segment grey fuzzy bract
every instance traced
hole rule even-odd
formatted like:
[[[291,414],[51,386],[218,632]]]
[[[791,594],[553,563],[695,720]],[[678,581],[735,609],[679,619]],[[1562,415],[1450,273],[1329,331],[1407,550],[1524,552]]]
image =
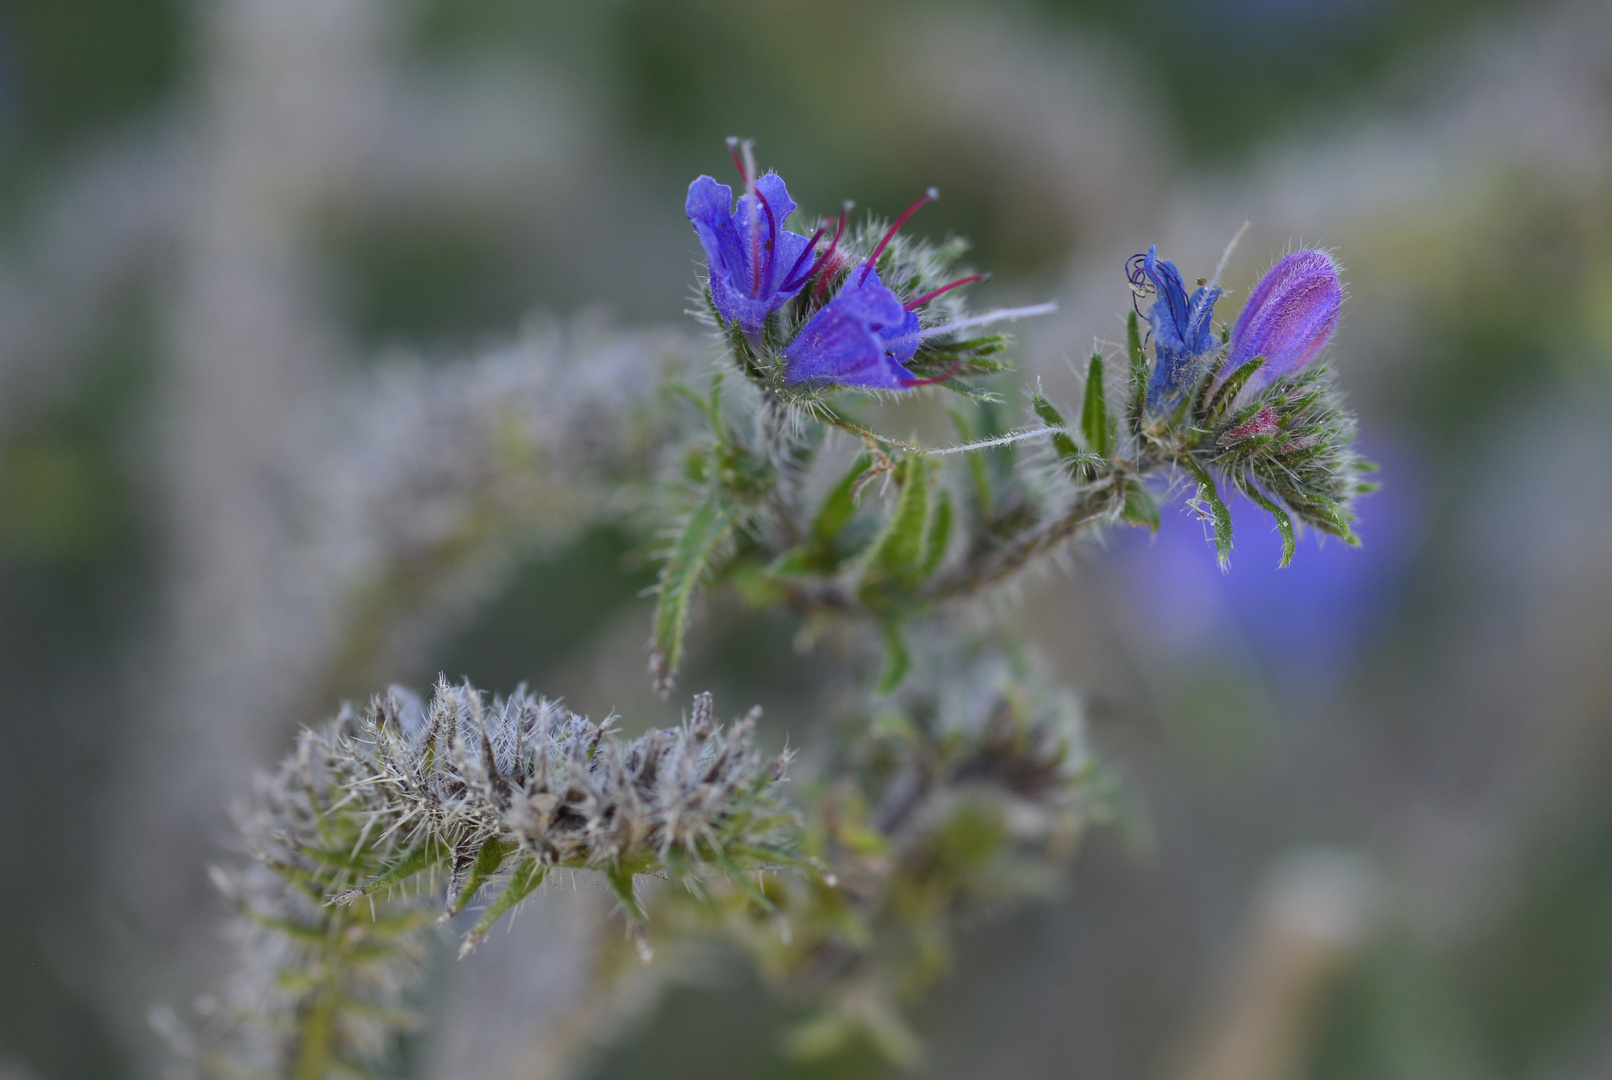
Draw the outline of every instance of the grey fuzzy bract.
[[[439,839],[455,853],[455,872],[490,839],[505,839],[544,866],[605,869],[627,861],[657,861],[672,856],[697,859],[720,852],[728,842],[776,840],[769,828],[764,836],[738,836],[739,824],[767,814],[774,785],[782,779],[788,754],[766,759],[751,746],[758,710],[725,729],[716,722],[710,694],[698,695],[684,727],[651,731],[627,744],[611,738],[612,730],[520,688],[508,698],[485,699],[474,688],[439,683],[428,705],[397,687],[375,702],[344,743],[356,761],[374,760],[375,775],[354,788],[377,815],[391,817],[388,827],[413,837]]]

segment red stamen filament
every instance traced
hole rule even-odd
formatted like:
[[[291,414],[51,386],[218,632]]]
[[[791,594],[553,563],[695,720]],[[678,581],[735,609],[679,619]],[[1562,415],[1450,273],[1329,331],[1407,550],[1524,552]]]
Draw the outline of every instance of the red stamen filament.
[[[815,249],[817,243],[827,228],[820,226],[816,231],[784,277],[784,281],[780,286],[780,291],[786,291],[796,286],[797,281],[803,283],[811,277],[810,271],[805,275],[797,279],[796,275],[804,261]]]
[[[768,282],[770,285],[770,274],[776,248],[777,226],[775,217],[768,201],[757,185],[754,189],[754,194],[765,212],[768,220],[769,238],[766,245],[767,251],[766,265]],[[753,280],[752,297],[759,297],[761,292],[762,274],[760,251],[761,247],[760,232],[758,227],[752,246]]]
[[[930,187],[921,198],[913,203],[895,220],[866,261],[859,281],[865,281],[868,274],[873,268],[879,257],[908,218],[925,204],[938,200],[938,190]]]
[[[821,275],[818,279],[816,290],[817,299],[821,301],[826,298],[830,283],[835,275],[844,267],[844,260],[837,254],[833,254],[831,258],[825,260]]]
[[[838,267],[830,267],[831,260],[834,258],[838,244],[847,226],[849,211],[853,205],[848,199],[842,206],[835,233],[828,248],[817,258],[807,276],[808,280],[820,270],[829,267],[818,280],[817,294],[819,300],[826,296],[831,270]]]
[[[962,359],[958,358],[940,375],[915,381],[906,385],[910,387],[933,385],[945,382],[954,376],[962,364]]]
[[[913,311],[934,299],[952,290],[987,278],[988,274],[975,274],[947,284],[906,302],[903,308],[908,311]]]

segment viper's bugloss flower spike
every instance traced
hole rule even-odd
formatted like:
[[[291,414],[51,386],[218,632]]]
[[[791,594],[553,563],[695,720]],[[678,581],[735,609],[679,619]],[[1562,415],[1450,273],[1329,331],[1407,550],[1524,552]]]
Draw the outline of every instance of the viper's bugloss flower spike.
[[[793,297],[810,277],[815,267],[809,258],[816,240],[783,229],[783,223],[797,209],[781,177],[771,172],[756,178],[747,162],[749,144],[744,144],[746,158],[735,155],[747,189],[734,205],[732,189],[705,174],[690,184],[684,209],[706,252],[712,302],[724,320],[738,324],[746,336],[757,337],[768,316]]]
[[[1335,330],[1342,301],[1342,290],[1336,262],[1325,251],[1303,250],[1289,255],[1277,262],[1253,290],[1230,335],[1227,358],[1217,383],[1254,358],[1264,358],[1264,365],[1252,375],[1242,393],[1249,396],[1309,363],[1327,344]]]
[[[1156,363],[1148,391],[1147,405],[1150,410],[1162,409],[1176,401],[1192,384],[1197,375],[1200,358],[1216,348],[1211,322],[1215,304],[1224,291],[1214,284],[1202,285],[1188,297],[1183,279],[1173,261],[1158,259],[1156,246],[1150,246],[1146,254],[1133,256],[1127,263],[1127,276],[1138,293],[1150,285],[1157,297],[1146,314],[1152,331]]]
[[[866,388],[896,390],[918,385],[921,381],[903,367],[916,353],[920,338],[919,320],[870,268],[864,273],[853,273],[838,293],[808,321],[785,349],[785,381],[792,385],[821,382]]]

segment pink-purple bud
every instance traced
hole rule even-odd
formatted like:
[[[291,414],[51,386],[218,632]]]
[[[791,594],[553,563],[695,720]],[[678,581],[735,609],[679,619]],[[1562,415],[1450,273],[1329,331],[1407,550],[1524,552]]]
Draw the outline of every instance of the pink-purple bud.
[[[1217,383],[1254,358],[1264,357],[1264,365],[1249,380],[1244,393],[1257,392],[1283,376],[1302,368],[1324,348],[1335,330],[1343,295],[1336,262],[1325,252],[1308,250],[1292,253],[1276,263],[1255,288],[1230,334],[1227,359]]]

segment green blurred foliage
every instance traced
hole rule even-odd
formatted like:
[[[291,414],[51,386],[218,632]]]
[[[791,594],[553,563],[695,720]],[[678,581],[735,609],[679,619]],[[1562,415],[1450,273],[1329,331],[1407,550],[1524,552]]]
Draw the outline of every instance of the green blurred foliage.
[[[1310,1080],[1479,1080],[1546,1075],[1590,1075],[1603,1064],[1604,1035],[1612,1021],[1612,805],[1602,805],[1585,821],[1541,835],[1523,870],[1523,888],[1497,924],[1477,940],[1466,939],[1445,948],[1430,947],[1426,937],[1403,932],[1383,940],[1340,989],[1323,1030]]]
[[[72,151],[88,137],[108,133],[123,123],[137,119],[174,88],[181,75],[185,49],[184,5],[176,0],[6,0],[0,7],[0,193],[28,191],[49,171],[54,155]]]

